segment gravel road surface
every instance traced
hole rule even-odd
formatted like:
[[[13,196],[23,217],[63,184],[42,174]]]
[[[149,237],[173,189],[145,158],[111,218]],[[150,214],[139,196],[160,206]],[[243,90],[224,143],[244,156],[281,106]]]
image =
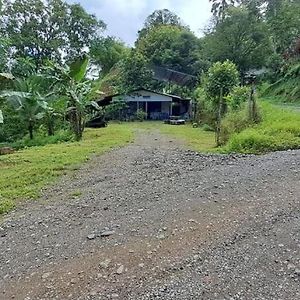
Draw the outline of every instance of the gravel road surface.
[[[178,141],[155,132],[140,132],[135,142],[125,147],[92,159],[80,169],[61,178],[57,184],[45,190],[39,201],[29,202],[6,216],[0,223],[0,299],[6,300],[11,299],[115,299],[119,300],[186,299],[270,299],[295,300],[300,298],[300,151],[279,152],[261,156],[205,155],[188,150]]]

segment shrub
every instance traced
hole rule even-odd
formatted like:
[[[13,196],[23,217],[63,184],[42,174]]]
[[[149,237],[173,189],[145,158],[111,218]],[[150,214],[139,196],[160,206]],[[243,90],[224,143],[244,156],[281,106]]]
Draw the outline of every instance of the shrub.
[[[143,122],[147,117],[147,113],[142,110],[144,109],[138,109],[136,113],[136,117],[138,121]]]
[[[51,136],[47,136],[39,134],[38,134],[32,139],[30,139],[28,135],[22,139],[10,144],[10,146],[14,148],[15,149],[21,149],[27,147],[40,146],[44,146],[48,144],[55,144],[63,142],[71,141],[74,139],[73,134],[68,131],[64,130],[59,130],[55,135]]]
[[[216,109],[219,107],[219,103],[220,99],[219,100],[221,89],[223,96],[228,96],[234,87],[238,86],[239,80],[239,73],[235,64],[227,60],[228,61],[222,62],[218,62],[213,65],[209,70],[204,80],[205,91],[207,96],[213,103],[214,108]]]
[[[234,87],[232,91],[230,93],[226,98],[230,110],[235,111],[239,110],[243,104],[247,102],[249,100],[250,92],[250,88],[245,86],[236,86],[238,87]]]
[[[208,124],[203,124],[202,127],[203,130],[206,131],[214,131],[214,128]]]
[[[220,140],[223,146],[226,143],[233,134],[239,133],[249,127],[253,125],[253,121],[249,120],[246,107],[243,108],[243,109],[237,112],[236,111],[230,112],[226,115],[222,122],[221,131],[221,138]]]

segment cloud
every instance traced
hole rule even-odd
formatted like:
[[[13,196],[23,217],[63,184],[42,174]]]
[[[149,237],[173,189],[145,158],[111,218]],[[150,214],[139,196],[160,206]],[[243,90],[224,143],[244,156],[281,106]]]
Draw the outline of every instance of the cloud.
[[[120,38],[128,44],[133,45],[136,39],[138,30],[140,30],[143,26],[144,21],[154,10],[166,8],[178,14],[183,20],[197,35],[201,35],[201,31],[207,22],[210,16],[210,5],[209,0],[138,0],[80,0],[74,1],[70,0],[67,2],[79,2],[88,12],[96,15],[107,24],[107,34],[116,36]]]

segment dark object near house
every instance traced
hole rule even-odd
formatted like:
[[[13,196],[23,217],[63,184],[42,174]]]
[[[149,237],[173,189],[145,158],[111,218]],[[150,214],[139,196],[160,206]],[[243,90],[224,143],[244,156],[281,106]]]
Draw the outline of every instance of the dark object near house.
[[[107,122],[105,121],[103,117],[99,117],[95,118],[87,122],[86,127],[91,128],[103,128],[107,126]]]
[[[185,125],[185,122],[187,122],[183,119],[177,116],[170,116],[170,118],[164,121],[165,124],[176,125]]]

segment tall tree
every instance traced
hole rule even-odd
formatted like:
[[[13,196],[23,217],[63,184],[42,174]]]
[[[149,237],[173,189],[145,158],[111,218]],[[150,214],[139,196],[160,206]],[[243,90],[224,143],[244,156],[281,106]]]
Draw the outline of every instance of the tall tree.
[[[285,51],[286,53],[290,47],[296,44],[296,42],[300,37],[300,1],[285,1],[279,5],[281,6],[277,6],[277,13],[268,16],[267,21],[269,27],[270,33],[274,48],[275,53],[282,55]]]
[[[123,62],[121,66],[120,78],[119,91],[122,92],[126,92],[134,89],[141,88],[147,88],[151,87],[151,85],[153,78],[153,72],[149,69],[148,65],[149,63],[145,57],[140,53],[135,50],[131,50],[131,51],[127,58]]]
[[[267,57],[270,53],[270,43],[268,35],[268,29],[262,19],[249,11],[244,5],[240,7],[232,7],[228,9],[227,14],[224,20],[216,25],[216,27],[205,37],[204,42],[205,44],[204,51],[209,59],[213,61],[224,61],[228,59],[236,64],[242,74],[249,69],[262,67],[265,63]]]
[[[183,28],[186,27],[180,17],[178,16],[173,12],[167,9],[164,9],[160,10],[156,10],[146,18],[143,29],[140,30],[138,34],[138,40],[146,35],[149,31],[155,27],[163,25],[170,25]]]
[[[94,40],[91,45],[90,51],[90,55],[93,62],[101,68],[101,77],[106,76],[112,68],[129,54],[129,48],[125,46],[125,44],[119,40],[113,37],[107,36],[109,37],[102,37]]]
[[[189,30],[175,26],[169,25],[161,25],[153,28],[142,38],[137,42],[137,50],[143,54],[148,59],[150,63],[156,66],[160,66],[173,69],[174,70],[195,75],[201,71],[199,56],[200,42],[198,38]]]
[[[38,69],[45,59],[52,59],[60,61],[63,54],[68,58],[75,56],[85,48],[89,46],[92,40],[105,28],[105,24],[94,16],[89,14],[78,4],[68,4],[61,0],[3,0],[3,5],[0,20],[0,27],[2,35],[8,37],[10,41],[10,53],[12,58],[25,57],[33,58]]]
[[[217,17],[222,20],[223,18],[224,20],[226,10],[231,6],[236,5],[234,4],[240,3],[240,0],[208,0],[213,3],[212,4],[211,12]]]

